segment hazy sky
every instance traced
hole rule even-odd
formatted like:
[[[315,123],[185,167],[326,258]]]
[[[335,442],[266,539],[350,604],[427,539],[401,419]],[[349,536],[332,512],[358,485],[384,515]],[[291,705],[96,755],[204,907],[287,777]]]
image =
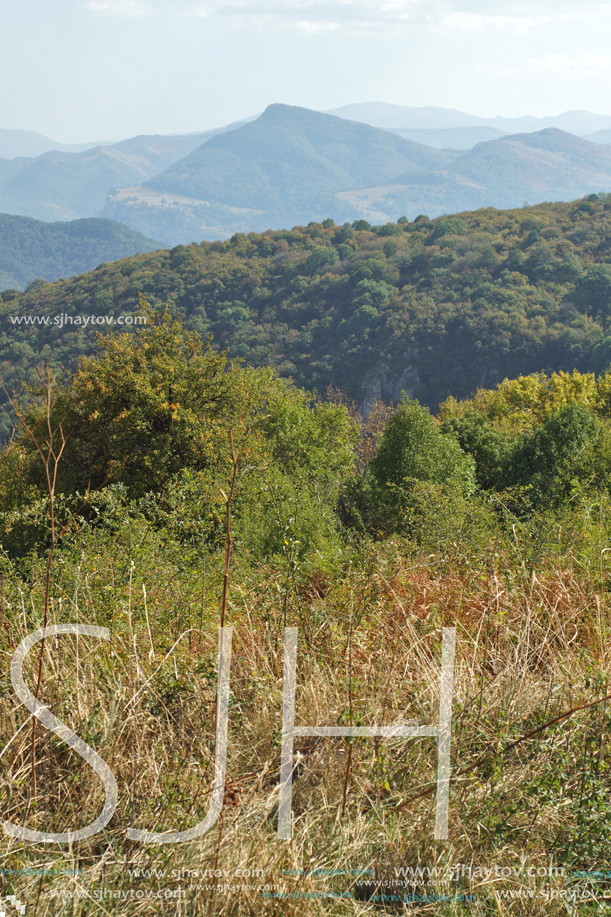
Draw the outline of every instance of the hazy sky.
[[[36,130],[64,142],[119,139],[141,133],[166,133],[205,130],[258,112],[274,101],[324,110],[352,102],[383,101],[408,105],[438,105],[484,116],[559,113],[576,107],[611,115],[611,0],[530,0],[524,3],[508,0],[166,0],[2,0],[0,16],[0,127]]]

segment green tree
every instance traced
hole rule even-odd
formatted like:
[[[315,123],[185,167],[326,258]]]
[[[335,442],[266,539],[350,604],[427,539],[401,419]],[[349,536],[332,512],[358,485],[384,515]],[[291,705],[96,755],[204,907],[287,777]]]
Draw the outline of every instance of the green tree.
[[[565,503],[574,487],[593,489],[609,486],[609,473],[611,469],[611,432],[607,423],[600,420],[592,411],[572,403],[551,415],[531,433],[526,434],[518,443],[508,463],[507,480],[511,485],[528,486],[530,490],[530,501],[535,509]]]
[[[477,484],[484,490],[494,489],[499,490],[506,487],[507,462],[511,452],[513,440],[507,433],[496,429],[482,413],[471,411],[461,418],[452,418],[441,423],[441,431],[455,434],[463,451],[474,459]]]
[[[61,425],[66,441],[63,460],[58,471],[58,490],[65,493],[84,492],[89,488],[96,489],[108,482],[125,484],[132,498],[161,488],[167,481],[187,467],[195,471],[221,469],[228,449],[228,431],[232,430],[237,442],[248,440],[250,449],[256,444],[255,421],[262,414],[273,376],[270,370],[245,369],[203,342],[199,336],[188,332],[167,313],[157,316],[144,301],[142,307],[149,317],[149,324],[132,335],[110,335],[100,339],[100,353],[83,359],[78,370],[58,393],[53,412],[53,424]],[[29,422],[37,428],[44,424],[44,417],[34,411]],[[31,448],[25,440],[24,448],[31,453]]]
[[[277,377],[271,369],[244,368],[173,320],[167,312],[157,317],[143,301],[151,323],[134,334],[100,338],[100,353],[83,360],[77,373],[59,391],[52,412],[52,423],[66,440],[57,480],[57,492],[70,496],[110,484],[123,484],[130,499],[139,500],[148,517],[170,529],[175,537],[191,542],[208,542],[222,536],[221,499],[231,467],[230,437],[239,453],[239,483],[234,501],[236,539],[259,555],[282,552],[287,542],[306,552],[313,543],[322,548],[335,529],[333,511],[340,486],[355,464],[356,427],[344,405],[313,402],[310,394]],[[40,483],[43,470],[31,445],[25,438],[20,445],[32,481]],[[45,415],[32,409],[29,424],[44,430]],[[5,469],[15,467],[14,457]]]
[[[472,458],[464,454],[455,436],[451,433],[443,433],[426,407],[404,396],[401,403],[386,425],[376,453],[369,466],[373,482],[373,499],[378,501],[382,510],[381,517],[385,528],[401,529],[405,523],[405,513],[408,507],[414,482],[427,482],[441,486],[448,491],[468,495],[473,492],[475,485],[475,464]]]
[[[442,220],[436,224],[435,229],[432,235],[432,240],[435,240],[445,235],[467,235],[468,231],[468,224],[462,219],[456,218]]]

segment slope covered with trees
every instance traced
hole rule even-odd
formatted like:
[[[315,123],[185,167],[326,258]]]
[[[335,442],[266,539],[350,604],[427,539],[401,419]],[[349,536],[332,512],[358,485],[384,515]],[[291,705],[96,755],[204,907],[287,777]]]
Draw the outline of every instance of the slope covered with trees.
[[[2,373],[10,389],[21,378],[31,378],[33,364],[48,358],[54,366],[75,366],[79,356],[93,349],[95,328],[53,325],[53,316],[137,314],[140,292],[156,307],[165,303],[195,331],[254,366],[269,365],[307,387],[323,393],[331,382],[361,404],[378,396],[398,402],[403,388],[433,409],[449,395],[464,397],[482,385],[493,385],[507,377],[544,370],[603,371],[611,360],[611,198],[595,196],[568,204],[549,204],[509,211],[488,209],[431,220],[424,218],[371,228],[364,222],[336,227],[332,220],[291,230],[236,236],[229,241],[177,247],[103,265],[91,273],[19,295],[3,293],[0,353]],[[9,316],[26,314],[42,324],[14,326]]]
[[[35,280],[54,281],[62,277],[68,277],[91,270],[99,264],[159,248],[160,244],[140,234],[119,223],[103,219],[85,219],[62,223],[47,223],[26,217],[0,213],[0,288],[23,290],[27,284]]]

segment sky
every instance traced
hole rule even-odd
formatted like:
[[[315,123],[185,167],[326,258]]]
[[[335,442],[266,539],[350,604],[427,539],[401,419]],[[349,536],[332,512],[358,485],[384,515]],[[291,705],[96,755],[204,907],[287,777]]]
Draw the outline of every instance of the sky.
[[[326,111],[353,102],[381,101],[411,106],[437,105],[481,116],[555,115],[576,108],[611,115],[611,0],[528,0],[279,0],[4,0],[0,7],[0,128],[31,129],[64,143],[117,140],[143,133],[182,133],[205,130],[256,114],[275,101]]]

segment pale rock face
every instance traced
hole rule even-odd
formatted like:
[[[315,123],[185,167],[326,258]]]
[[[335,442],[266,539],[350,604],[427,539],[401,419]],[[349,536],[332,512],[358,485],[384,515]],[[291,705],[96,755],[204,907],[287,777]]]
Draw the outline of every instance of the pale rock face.
[[[379,398],[396,402],[400,401],[403,390],[412,398],[421,384],[416,363],[416,355],[415,351],[410,350],[405,353],[403,367],[400,372],[392,370],[385,364],[381,363],[368,373],[363,379],[361,385],[362,399],[360,405],[366,417]]]

